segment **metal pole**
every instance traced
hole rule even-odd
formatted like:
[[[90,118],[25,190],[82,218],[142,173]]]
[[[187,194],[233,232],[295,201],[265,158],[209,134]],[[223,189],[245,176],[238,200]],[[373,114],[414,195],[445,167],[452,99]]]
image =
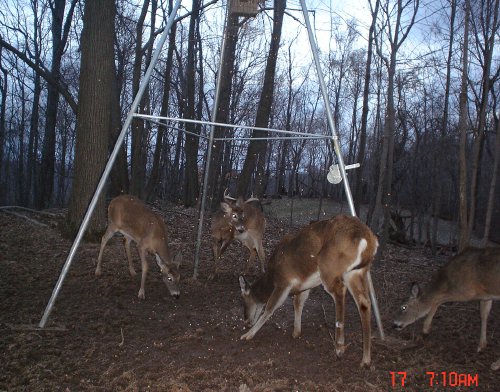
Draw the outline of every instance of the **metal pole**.
[[[319,59],[318,50],[310,22],[307,8],[305,0],[300,0],[308,35],[310,45],[318,77],[327,115],[328,123],[332,133],[332,138],[336,155],[337,156],[340,172],[343,179],[344,187],[351,214],[356,217],[356,213],[352,196],[341,151],[338,141],[338,137],[335,126],[334,118],[331,111],[327,89],[324,79],[324,77]],[[380,334],[381,339],[384,340],[385,337],[379,311],[378,304],[373,285],[370,272],[368,272],[367,277],[372,305],[375,317]]]
[[[224,29],[219,66],[216,83],[216,89],[213,106],[212,115],[212,123],[208,142],[207,159],[205,166],[201,205],[199,215],[199,220],[194,264],[193,279],[197,279],[201,241],[202,234],[206,200],[208,180],[210,166],[214,139],[215,125],[217,110],[219,102],[222,71],[225,55],[225,48],[228,32],[229,10],[229,3],[227,6],[225,18]]]
[[[142,80],[138,91],[117,140],[100,179],[95,192],[88,207],[77,234],[64,265],[45,310],[38,327],[44,328],[48,319],[67,273],[68,272],[76,252],[82,239],[96,205],[99,197],[104,187],[120,148],[133,118],[133,114],[139,105],[140,101],[149,81],[152,72],[158,60],[162,48],[167,38],[175,16],[181,4],[181,0],[177,0],[168,19],[166,27],[161,37],[153,55],[151,62]]]

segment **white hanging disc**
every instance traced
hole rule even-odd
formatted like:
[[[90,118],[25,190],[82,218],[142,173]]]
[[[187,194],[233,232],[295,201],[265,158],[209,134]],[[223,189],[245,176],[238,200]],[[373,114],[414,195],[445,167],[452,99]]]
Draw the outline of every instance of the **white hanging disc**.
[[[330,166],[329,171],[327,175],[327,181],[333,184],[339,184],[342,180],[342,179],[338,164],[333,164],[335,165]]]

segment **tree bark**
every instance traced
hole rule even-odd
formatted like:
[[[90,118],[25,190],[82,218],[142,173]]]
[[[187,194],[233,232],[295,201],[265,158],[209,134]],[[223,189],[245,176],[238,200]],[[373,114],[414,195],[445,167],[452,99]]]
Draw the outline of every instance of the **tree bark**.
[[[462,65],[461,88],[459,99],[459,118],[458,129],[460,137],[459,162],[460,162],[459,187],[459,251],[465,249],[469,244],[470,239],[468,231],[467,183],[467,167],[466,154],[468,114],[467,109],[467,91],[468,69],[468,54],[469,32],[470,0],[465,0],[464,29],[464,39],[462,53]]]
[[[172,82],[173,56],[174,55],[176,31],[176,24],[174,23],[169,34],[168,47],[165,68],[165,79],[163,89],[162,106],[161,104],[160,116],[167,117],[169,112],[170,94],[170,86]],[[160,166],[162,154],[164,147],[164,139],[167,128],[163,126],[159,126],[158,129],[150,178],[146,190],[146,200],[152,200],[160,178]],[[169,0],[169,14],[172,10],[173,6],[173,0]]]
[[[360,167],[357,172],[355,186],[355,195],[354,199],[355,205],[355,210],[360,214],[360,207],[363,197],[363,165],[366,152],[367,130],[369,107],[369,100],[371,76],[371,67],[373,55],[373,42],[376,23],[380,1],[376,0],[374,9],[372,13],[372,22],[369,30],[367,54],[365,70],[365,75],[363,93],[363,97],[361,123],[357,158],[356,162],[360,162]]]
[[[238,39],[238,16],[230,14],[228,17],[224,54],[221,72],[219,102],[216,113],[215,122],[222,123],[229,123],[230,106],[233,87],[233,80],[236,54],[236,50]],[[213,143],[211,159],[208,180],[209,178],[207,193],[210,207],[214,209],[218,206],[222,198],[223,190],[223,180],[222,161],[224,150],[224,146],[230,142],[217,140]],[[232,128],[215,127],[214,134],[215,139],[230,135]]]
[[[275,85],[274,81],[278,54],[280,43],[284,13],[286,6],[286,0],[275,0],[274,19],[270,48],[264,76],[264,81],[258,107],[256,116],[255,127],[267,128],[269,123],[273,102],[273,98]],[[258,197],[262,197],[265,191],[264,187],[265,181],[265,162],[267,150],[267,140],[251,140],[247,152],[241,175],[239,179],[236,192],[238,196],[243,196],[248,195],[251,181],[252,173],[256,170],[256,177],[253,191],[252,193]],[[267,137],[268,132],[255,130],[251,133],[253,138],[263,138]]]
[[[112,84],[114,76],[114,57],[110,54],[114,53],[114,28],[115,6],[114,0],[87,0],[84,7],[83,26],[81,46],[81,70],[79,88],[79,109],[77,120],[74,171],[74,178],[68,213],[69,231],[75,232],[81,221],[87,209],[89,203],[95,191],[105,165],[108,151],[108,137],[111,119]],[[88,235],[92,237],[101,235],[106,221],[105,204],[105,192],[102,192],[88,228]]]
[[[492,171],[492,176],[490,184],[489,194],[488,198],[486,215],[485,220],[483,237],[481,246],[485,247],[488,245],[489,241],[491,225],[494,210],[496,189],[498,175],[500,163],[500,118],[495,118],[497,125],[496,129],[495,156]]]
[[[56,124],[60,92],[49,83],[47,94],[47,104],[41,163],[41,168],[39,177],[38,194],[36,202],[38,208],[45,208],[49,206],[52,200],[54,183],[55,167],[56,135]],[[62,59],[74,10],[77,0],[72,1],[63,30],[64,15],[66,0],[54,0],[51,4],[52,22],[51,26],[52,38],[52,48],[51,75],[58,84],[61,78],[60,71]]]
[[[141,199],[145,183],[146,169],[146,141],[144,120],[135,118],[132,122],[131,155],[131,175],[130,192]],[[136,31],[135,54],[133,69],[132,94],[135,97],[139,89],[142,75],[142,63],[143,59],[142,46],[143,31],[144,23],[149,5],[149,0],[145,0],[143,4],[140,16],[136,26]],[[138,107],[138,112],[142,111],[144,103],[147,99],[147,92],[145,92]]]
[[[478,123],[475,132],[472,155],[472,161],[470,189],[470,198],[467,236],[470,238],[476,221],[476,211],[477,197],[480,175],[480,166],[484,142],[484,138],[486,119],[486,114],[488,106],[488,97],[490,90],[490,73],[492,60],[494,52],[494,44],[498,29],[498,16],[499,0],[495,0],[493,9],[485,9],[485,18],[476,18],[481,20],[483,24],[482,27],[483,30],[481,35],[485,38],[482,63],[482,69],[483,73],[482,77],[481,96],[479,106]],[[477,24],[472,22],[475,31],[476,41],[480,40]],[[485,2],[485,7],[488,7],[489,2]]]
[[[456,13],[456,0],[450,0],[451,5],[450,20],[450,36],[447,61],[446,62],[446,77],[443,114],[441,125],[441,140],[437,149],[436,164],[435,187],[436,191],[434,194],[432,211],[433,209],[432,226],[432,238],[431,242],[432,252],[434,255],[436,252],[438,225],[441,210],[442,190],[442,182],[437,174],[441,169],[442,163],[445,158],[444,155],[443,142],[444,144],[448,125],[449,109],[449,100],[451,80],[451,66],[453,55],[455,19]]]

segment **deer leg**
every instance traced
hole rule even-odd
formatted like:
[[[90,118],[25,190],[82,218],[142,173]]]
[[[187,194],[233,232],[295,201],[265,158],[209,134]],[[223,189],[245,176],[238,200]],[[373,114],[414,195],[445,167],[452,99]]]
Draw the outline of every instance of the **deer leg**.
[[[141,284],[140,289],[138,293],[138,298],[141,299],[145,299],[145,283],[148,270],[148,265],[146,257],[146,251],[141,247],[139,247],[139,251],[141,262],[142,267]]]
[[[222,255],[230,244],[231,244],[232,240],[224,240],[221,245],[219,254],[218,258],[220,259]]]
[[[433,319],[434,316],[437,310],[441,303],[432,306],[424,322],[423,327],[423,333],[424,337],[428,335],[430,332],[431,326]]]
[[[214,267],[214,271],[209,277],[209,279],[212,279],[218,274],[220,261],[222,255],[232,241],[233,240],[218,240],[213,243],[212,248],[215,266]]]
[[[369,294],[367,276],[367,270],[365,269],[349,271],[348,273],[344,274],[344,280],[347,287],[354,299],[360,315],[363,333],[363,357],[361,362],[361,366],[369,366],[371,362],[371,302]]]
[[[480,352],[486,347],[487,343],[487,321],[492,305],[492,300],[481,300],[480,303],[481,328],[479,345],[478,346],[477,351]]]
[[[344,325],[345,311],[345,298],[346,288],[341,279],[336,277],[327,287],[325,284],[325,290],[330,294],[333,299],[335,303],[336,320],[335,327],[335,345],[336,355],[339,357],[344,353],[345,349]]]
[[[260,261],[261,265],[261,272],[264,273],[265,271],[265,254],[262,242],[262,240],[258,241],[257,251],[258,257]]]
[[[265,310],[259,317],[256,322],[252,327],[246,334],[242,335],[240,339],[244,340],[248,340],[252,339],[255,335],[265,323],[272,315],[276,309],[282,305],[288,296],[290,291],[291,287],[286,287],[285,289],[281,288],[275,288],[272,293],[266,304]]]
[[[249,247],[250,253],[249,257],[247,261],[245,269],[245,273],[248,273],[250,270],[252,266],[255,259],[256,253],[255,248],[251,247]]]
[[[109,240],[115,233],[117,231],[114,225],[110,223],[108,226],[106,231],[102,238],[101,243],[101,245],[98,257],[97,264],[95,272],[95,275],[99,277],[102,273],[101,268],[102,261],[103,251],[106,245]]]
[[[305,290],[294,296],[294,311],[295,315],[294,322],[294,328],[292,336],[295,338],[299,337],[301,334],[301,318],[304,304],[308,297],[311,290]]]
[[[125,236],[125,248],[128,262],[129,270],[130,275],[133,277],[137,274],[134,268],[133,263],[130,247],[131,241],[132,241],[129,237]]]
[[[218,240],[212,244],[212,248],[214,260],[214,272],[210,274],[209,278],[207,279],[211,280],[217,275],[218,271],[218,266],[221,254],[221,250],[220,241]]]

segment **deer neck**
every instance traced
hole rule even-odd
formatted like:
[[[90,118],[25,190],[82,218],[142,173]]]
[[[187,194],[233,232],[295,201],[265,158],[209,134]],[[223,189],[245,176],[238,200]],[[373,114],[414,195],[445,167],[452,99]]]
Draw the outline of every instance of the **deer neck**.
[[[252,295],[258,303],[266,303],[274,289],[274,283],[270,273],[266,273],[258,278],[252,285]]]

